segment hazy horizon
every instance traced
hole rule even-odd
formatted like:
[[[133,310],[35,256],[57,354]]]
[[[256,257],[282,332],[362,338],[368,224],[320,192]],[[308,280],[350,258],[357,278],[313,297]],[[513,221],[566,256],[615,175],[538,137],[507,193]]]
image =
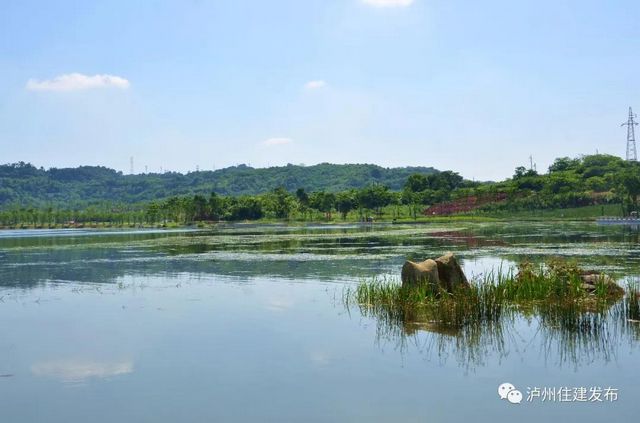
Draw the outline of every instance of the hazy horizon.
[[[129,157],[134,156],[135,172],[187,171],[219,169],[244,163],[259,168],[295,164],[340,163],[369,163],[387,167],[423,166],[456,171],[468,179],[499,180],[511,176],[516,166],[528,166],[530,154],[540,171],[545,171],[556,157],[601,153],[624,156],[626,131],[620,126],[638,95],[635,71],[640,65],[635,49],[640,32],[636,19],[640,4],[626,0],[614,4],[591,1],[493,1],[481,2],[433,0],[354,0],[194,1],[118,2],[27,1],[5,4],[0,21],[0,145],[5,152],[2,163],[23,161],[47,168],[98,165],[129,173]]]

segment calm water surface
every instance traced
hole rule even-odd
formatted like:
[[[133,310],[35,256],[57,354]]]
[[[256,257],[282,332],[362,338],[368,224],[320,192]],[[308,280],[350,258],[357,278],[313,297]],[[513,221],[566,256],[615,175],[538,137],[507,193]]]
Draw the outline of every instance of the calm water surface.
[[[541,261],[554,256],[571,257],[587,267],[607,270],[625,283],[640,278],[639,233],[634,229],[583,224],[493,224],[326,226],[230,225],[207,231],[0,231],[0,422],[66,422],[359,421],[497,421],[539,422],[558,417],[584,422],[638,418],[639,406],[640,330],[632,324],[605,323],[597,336],[567,333],[540,324],[536,317],[520,318],[497,333],[483,333],[471,338],[452,333],[394,329],[341,300],[345,289],[375,275],[397,275],[405,258],[435,257],[450,249],[458,254],[468,275],[476,275],[525,260]],[[524,393],[533,387],[611,387],[617,389],[618,401],[588,402],[526,402],[515,406],[497,397],[497,386],[509,381]]]

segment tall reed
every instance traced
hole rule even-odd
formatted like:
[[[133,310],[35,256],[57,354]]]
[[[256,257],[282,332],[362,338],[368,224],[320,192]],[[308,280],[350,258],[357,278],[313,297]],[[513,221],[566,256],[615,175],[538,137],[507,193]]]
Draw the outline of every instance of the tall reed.
[[[424,286],[404,287],[397,278],[389,277],[375,278],[361,283],[355,288],[347,288],[343,297],[347,303],[354,301],[369,314],[384,315],[388,319],[396,319],[403,322],[436,323],[442,326],[461,327],[468,325],[485,325],[499,322],[504,316],[517,311],[539,314],[544,312],[548,316],[572,316],[577,312],[596,311],[607,307],[621,297],[607,288],[604,278],[596,284],[594,291],[584,290],[580,269],[575,265],[562,262],[552,262],[545,265],[522,264],[516,269],[491,271],[473,281],[469,287],[460,287],[451,292],[442,290],[435,292]],[[638,295],[626,295],[629,318],[640,317]],[[574,321],[569,317],[566,324]]]

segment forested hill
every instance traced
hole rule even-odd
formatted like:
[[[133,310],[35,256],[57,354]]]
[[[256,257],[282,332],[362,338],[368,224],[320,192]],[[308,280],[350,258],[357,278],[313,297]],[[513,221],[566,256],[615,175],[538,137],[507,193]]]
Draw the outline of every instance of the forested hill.
[[[241,165],[213,171],[202,171],[183,174],[174,172],[127,175],[104,167],[84,166],[76,168],[52,168],[47,170],[22,163],[0,165],[0,207],[14,204],[40,206],[81,206],[105,201],[131,203],[161,199],[176,195],[180,196],[197,194],[248,195],[263,193],[281,186],[292,192],[301,187],[309,191],[322,191],[337,192],[352,188],[360,188],[375,182],[385,185],[394,190],[401,190],[409,176],[416,173],[429,174],[438,172],[430,167],[386,168],[369,164],[348,164],[342,165],[325,163],[311,166],[288,165],[283,167],[257,168]]]

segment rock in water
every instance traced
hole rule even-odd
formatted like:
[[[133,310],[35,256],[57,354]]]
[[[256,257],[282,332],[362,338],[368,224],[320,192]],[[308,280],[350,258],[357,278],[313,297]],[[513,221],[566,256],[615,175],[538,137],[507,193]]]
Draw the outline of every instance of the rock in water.
[[[459,287],[463,287],[468,288],[470,285],[461,267],[452,252],[449,252],[444,255],[434,260],[437,264],[439,277],[441,284],[448,292],[452,292]]]
[[[417,263],[410,261],[406,261],[402,268],[401,277],[403,286],[417,286],[423,284],[427,285],[436,292],[442,289],[451,292],[460,287],[468,287],[470,286],[466,277],[455,257],[452,253],[448,253],[434,260],[430,259]]]
[[[431,259],[426,260],[418,263],[410,261],[405,262],[402,268],[401,274],[402,284],[405,288],[407,286],[416,287],[422,285],[428,286],[432,289],[437,290],[440,285],[440,281],[438,271],[438,267],[437,262]]]

